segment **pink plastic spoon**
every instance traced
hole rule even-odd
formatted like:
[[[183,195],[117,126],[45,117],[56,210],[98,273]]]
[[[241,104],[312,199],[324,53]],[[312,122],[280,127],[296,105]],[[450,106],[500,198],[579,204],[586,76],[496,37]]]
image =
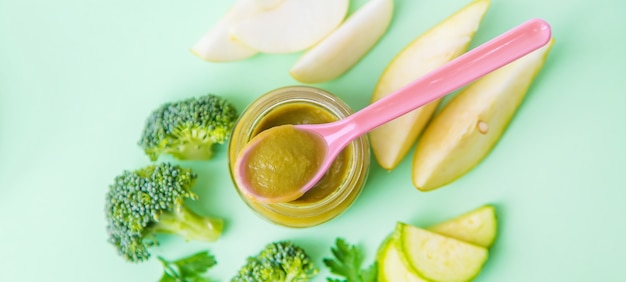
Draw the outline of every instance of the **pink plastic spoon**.
[[[272,131],[283,126],[271,128],[252,139],[240,153],[234,166],[234,177],[242,193],[256,201],[268,203],[287,202],[297,199],[314,186],[325,173],[338,154],[352,141],[371,130],[443,96],[545,45],[551,39],[551,30],[548,23],[540,19],[532,19],[460,56],[434,71],[426,75],[344,119],[332,123],[305,125],[284,125],[303,131],[324,144],[320,146],[326,151],[320,153],[324,158],[318,163],[316,172],[308,179],[301,179],[304,184],[299,187],[270,187],[276,191],[264,195],[254,188],[247,173],[249,156],[265,142]],[[271,169],[274,177],[293,177],[291,169],[272,170],[273,164],[269,163],[262,166]]]

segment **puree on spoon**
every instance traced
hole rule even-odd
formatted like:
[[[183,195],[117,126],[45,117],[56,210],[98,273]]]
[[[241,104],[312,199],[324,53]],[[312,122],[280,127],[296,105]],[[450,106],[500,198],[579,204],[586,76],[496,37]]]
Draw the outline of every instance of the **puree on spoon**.
[[[291,125],[273,127],[260,133],[245,147],[250,148],[246,159],[239,159],[245,163],[244,172],[255,197],[280,199],[285,195],[298,194],[301,187],[309,181],[319,169],[325,155],[325,141],[318,135],[297,129]]]
[[[252,134],[252,138],[264,131],[279,126],[291,124],[315,124],[331,122],[339,119],[326,110],[316,105],[303,102],[295,102],[278,106],[261,119]],[[327,197],[337,190],[346,180],[351,164],[349,161],[354,155],[352,146],[348,146],[344,150],[335,160],[328,171],[318,182],[314,187],[299,198],[291,202],[293,204],[310,204],[321,200]]]

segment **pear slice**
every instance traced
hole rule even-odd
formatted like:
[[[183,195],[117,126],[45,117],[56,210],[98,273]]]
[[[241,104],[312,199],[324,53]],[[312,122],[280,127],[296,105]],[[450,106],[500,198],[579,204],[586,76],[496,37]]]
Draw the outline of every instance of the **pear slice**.
[[[255,0],[257,5],[261,7],[264,10],[270,10],[275,8],[279,5],[281,4],[286,0]]]
[[[191,49],[192,53],[205,60],[215,62],[222,62],[235,61],[245,59],[255,55],[258,51],[232,39],[230,35],[230,30],[234,25],[243,20],[277,6],[282,0],[237,0],[231,7],[223,17],[207,32],[198,41]]]
[[[386,31],[391,21],[393,13],[393,0],[369,0],[334,31],[302,56],[290,70],[291,76],[298,81],[306,83],[317,83],[332,80],[343,74],[355,64],[376,44]]]
[[[398,223],[396,231],[397,241],[401,253],[411,267],[419,276],[424,278],[428,281],[439,281],[444,282],[469,281],[479,274],[484,264],[488,258],[488,249],[448,237],[413,226],[402,223]]]
[[[491,150],[498,141],[517,110],[533,80],[541,68],[551,47],[554,43],[553,39],[545,46],[479,79],[467,87],[451,100],[433,120],[426,130],[417,146],[414,156],[412,172],[413,183],[418,190],[427,191],[436,189],[453,181],[465,174],[478,164]]]
[[[454,218],[434,225],[427,228],[430,231],[446,236],[487,248],[491,247],[497,235],[497,223],[495,209],[492,205],[485,205]]]
[[[329,34],[341,24],[347,13],[349,4],[349,0],[285,0],[275,8],[246,19],[233,26],[231,30],[231,35],[238,40],[250,47],[265,53],[288,53],[300,51],[310,47]]]
[[[376,101],[401,88],[420,77],[438,68],[466,51],[490,4],[490,0],[476,0],[455,13],[416,39],[403,49],[391,62],[381,76],[373,93],[372,102]],[[371,131],[369,135],[373,151],[377,161],[384,169],[391,170],[397,166],[406,155],[429,120],[441,100],[437,100],[404,115]]]

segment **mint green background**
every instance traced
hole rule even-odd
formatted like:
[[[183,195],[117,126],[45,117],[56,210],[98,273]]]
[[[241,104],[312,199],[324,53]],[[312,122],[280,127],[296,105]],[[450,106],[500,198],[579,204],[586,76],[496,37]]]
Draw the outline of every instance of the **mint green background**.
[[[0,281],[157,281],[162,269],[156,260],[137,265],[124,262],[106,241],[103,201],[107,187],[121,170],[137,168],[150,163],[136,144],[146,116],[161,103],[211,92],[228,97],[240,110],[261,93],[283,86],[297,84],[286,72],[300,55],[260,55],[245,61],[220,64],[204,62],[190,54],[189,47],[223,14],[233,1],[182,1],[0,0]],[[220,262],[210,273],[222,282],[230,278],[246,258],[273,240],[291,239],[306,248],[323,269],[316,281],[323,281],[328,272],[320,265],[338,235],[364,247],[371,261],[377,247],[398,220],[421,226],[444,220],[489,202],[497,206],[500,220],[499,238],[491,251],[491,257],[477,281],[626,281],[624,266],[626,259],[626,196],[624,180],[626,157],[626,94],[624,82],[626,40],[624,36],[626,1],[586,1],[494,0],[471,46],[475,46],[534,16],[551,22],[556,43],[543,69],[501,141],[484,162],[465,177],[442,189],[427,193],[418,192],[411,184],[409,156],[396,170],[387,173],[374,163],[364,192],[347,212],[327,224],[308,229],[290,229],[270,224],[254,215],[239,199],[231,185],[226,166],[225,146],[218,148],[215,159],[209,162],[185,162],[201,175],[196,190],[203,200],[192,205],[197,212],[226,218],[227,226],[222,238],[215,244],[188,242],[168,236],[154,253],[172,258],[209,248]],[[351,71],[335,81],[316,85],[337,94],[356,110],[365,106],[384,67],[412,39],[466,4],[467,0],[434,1],[396,0],[395,19],[382,41]],[[366,2],[353,0],[351,11]]]

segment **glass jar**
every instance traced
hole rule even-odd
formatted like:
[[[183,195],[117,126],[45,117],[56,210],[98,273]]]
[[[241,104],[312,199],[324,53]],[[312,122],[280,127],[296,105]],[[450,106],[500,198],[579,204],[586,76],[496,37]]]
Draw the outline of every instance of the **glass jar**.
[[[290,227],[309,227],[321,224],[336,217],[346,210],[356,199],[363,189],[369,171],[370,153],[370,146],[366,134],[353,141],[343,150],[324,177],[308,192],[293,202],[269,204],[256,202],[242,194],[233,178],[234,185],[240,197],[255,212],[266,219],[277,224]],[[233,167],[239,152],[255,135],[270,127],[285,124],[300,124],[330,122],[344,118],[353,113],[349,106],[332,94],[321,89],[308,86],[288,86],[265,93],[251,104],[243,111],[232,132],[228,147],[229,169],[232,180],[233,174]]]

